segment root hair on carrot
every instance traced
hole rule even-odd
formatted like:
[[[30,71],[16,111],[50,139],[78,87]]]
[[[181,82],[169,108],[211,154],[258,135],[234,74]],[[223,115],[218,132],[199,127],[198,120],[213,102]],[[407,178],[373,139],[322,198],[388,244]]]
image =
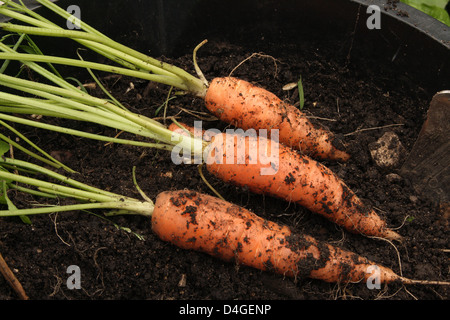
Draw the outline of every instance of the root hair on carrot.
[[[69,247],[71,247],[71,245],[63,239],[60,235],[58,231],[57,222],[58,213],[57,212],[53,214],[51,214],[49,215],[52,222],[54,226],[54,230],[56,235],[60,240],[61,242]],[[54,216],[53,218],[51,217]]]
[[[202,180],[215,195],[219,198],[225,201],[224,197],[212,186],[206,178],[204,174],[203,173],[203,168],[204,164],[203,163],[198,165],[198,171],[200,176]]]
[[[185,108],[178,106],[176,107],[182,111],[180,112],[184,112],[194,117],[204,121],[216,121],[219,119],[209,113],[198,111],[193,110],[189,110]]]
[[[402,264],[399,250],[398,249],[391,240],[385,238],[373,236],[369,237],[373,239],[382,240],[388,242],[394,249],[397,255],[398,262],[399,266],[399,274],[402,278],[403,275],[402,272]]]
[[[384,285],[382,291],[381,289],[377,295],[376,294],[375,300],[390,299],[396,295],[401,291],[404,286],[401,287],[397,290],[393,294],[386,296],[386,294],[388,291],[388,286],[386,285]]]
[[[352,295],[353,294],[349,294],[349,290],[347,288],[350,284],[351,283],[339,282],[337,283],[336,283],[332,290],[330,294],[332,294],[334,300],[344,300],[351,299],[355,300],[356,299],[363,300],[361,297]]]
[[[358,129],[354,131],[343,135],[344,136],[348,136],[363,132],[367,131],[383,129],[385,128],[398,126],[402,126],[405,124],[401,124],[401,123],[399,124],[392,124],[381,126],[368,128]]]
[[[243,64],[247,61],[255,57],[261,58],[265,58],[272,59],[272,60],[274,63],[275,69],[274,74],[274,78],[276,78],[278,73],[278,69],[277,62],[279,62],[279,60],[278,60],[272,56],[261,53],[252,53],[252,54],[243,60],[232,69],[229,74],[228,77],[232,77],[231,76],[234,72],[236,70]]]

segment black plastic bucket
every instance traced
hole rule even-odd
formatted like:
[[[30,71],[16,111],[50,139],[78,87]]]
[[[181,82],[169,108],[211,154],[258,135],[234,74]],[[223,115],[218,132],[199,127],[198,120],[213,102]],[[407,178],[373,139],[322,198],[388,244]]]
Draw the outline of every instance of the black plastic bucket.
[[[164,55],[176,56],[192,51],[193,47],[205,38],[212,40],[217,39],[243,44],[250,40],[254,46],[256,38],[262,44],[271,42],[275,45],[284,39],[289,39],[293,42],[302,40],[309,35],[342,38],[342,42],[350,46],[370,45],[377,54],[385,56],[387,62],[395,59],[404,61],[405,68],[414,74],[419,82],[433,84],[444,90],[450,79],[450,27],[411,7],[400,2],[381,0],[318,0],[314,1],[234,0],[227,1],[209,0],[150,0],[122,1],[118,0],[102,1],[81,0],[75,1],[60,0],[56,1],[60,7],[72,10],[75,4],[80,10],[74,13],[80,15],[81,19],[117,41],[154,56]],[[368,29],[369,18],[375,14],[372,8],[380,8],[379,28]],[[32,0],[24,2],[35,10],[44,11]],[[349,32],[355,35],[351,40],[348,36]]]

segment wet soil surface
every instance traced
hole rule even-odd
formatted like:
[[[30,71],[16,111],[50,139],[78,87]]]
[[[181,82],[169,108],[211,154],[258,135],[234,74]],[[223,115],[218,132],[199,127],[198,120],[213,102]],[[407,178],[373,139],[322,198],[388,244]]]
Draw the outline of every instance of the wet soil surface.
[[[302,77],[305,97],[304,111],[314,120],[338,134],[352,157],[347,163],[323,162],[342,178],[353,191],[387,220],[389,225],[405,237],[404,243],[393,244],[348,233],[324,219],[295,204],[251,193],[244,189],[225,184],[204,171],[206,179],[227,200],[244,207],[265,218],[287,225],[295,231],[308,234],[376,261],[411,279],[449,280],[449,240],[448,219],[430,202],[415,192],[408,182],[396,175],[400,165],[386,169],[379,167],[371,157],[369,146],[388,131],[396,133],[406,153],[411,149],[423,123],[430,100],[438,88],[425,88],[411,79],[400,63],[380,64],[376,55],[358,52],[356,45],[348,61],[348,47],[333,39],[321,39],[329,44],[327,49],[314,40],[310,39],[301,45],[281,48],[270,45],[255,48],[212,40],[199,53],[198,62],[207,79],[230,73],[264,87],[290,103],[298,105],[299,97],[297,88],[285,92],[282,87]],[[31,217],[32,225],[26,225],[18,218],[0,219],[0,251],[31,299],[93,299],[97,300],[120,299],[181,300],[202,299],[307,300],[364,299],[415,300],[446,300],[450,298],[447,286],[411,285],[406,287],[396,283],[369,290],[366,283],[337,284],[302,278],[292,279],[228,262],[224,262],[204,254],[180,249],[157,238],[152,232],[149,218],[138,216],[119,216],[105,219],[81,211]],[[196,165],[174,165],[168,152],[123,145],[107,145],[101,142],[17,126],[30,139],[49,152],[60,155],[65,163],[79,173],[72,177],[100,188],[131,197],[141,197],[132,182],[132,166],[136,167],[137,181],[143,191],[153,200],[160,191],[184,188],[213,194],[201,179]],[[132,111],[162,120],[164,107],[154,114],[167,98],[169,87],[124,77],[110,77],[103,80],[108,89]],[[202,119],[204,128],[226,129],[226,125],[211,118],[200,99],[189,96],[178,96],[168,102],[167,114],[189,124]],[[75,124],[57,120],[48,120],[91,132],[117,135],[117,131],[88,123]],[[45,204],[45,199],[10,193],[10,197],[18,207]],[[68,266],[77,265],[81,273],[81,289],[68,289]],[[193,73],[191,54],[179,57],[159,57]],[[16,294],[0,276],[0,299],[17,299]],[[121,133],[120,138],[144,139]],[[98,90],[92,90],[93,94],[103,96]],[[17,152],[16,157],[25,157]]]

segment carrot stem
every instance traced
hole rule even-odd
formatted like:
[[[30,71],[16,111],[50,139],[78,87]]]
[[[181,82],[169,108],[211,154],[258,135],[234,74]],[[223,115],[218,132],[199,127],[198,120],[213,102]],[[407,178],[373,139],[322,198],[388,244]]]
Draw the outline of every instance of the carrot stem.
[[[101,36],[80,31],[60,29],[24,26],[7,23],[0,23],[0,28],[6,31],[22,34],[66,38],[77,40],[87,40],[94,43],[99,47],[108,48],[108,50],[114,49],[109,53],[114,53],[118,61],[122,60],[130,63],[130,66],[134,65],[136,70],[143,69],[161,75],[173,76],[173,73],[166,70],[154,64],[149,63],[131,56],[126,55],[122,52],[126,47],[116,42],[108,40]],[[109,43],[110,47],[107,46]]]
[[[143,201],[109,192],[88,185],[67,177],[35,164],[20,160],[3,157],[0,160],[0,165],[8,165],[45,175],[68,185],[68,186],[52,183],[43,180],[30,177],[9,172],[5,170],[0,170],[0,179],[7,181],[13,181],[36,187],[48,194],[65,197],[70,197],[78,200],[89,201],[87,203],[60,206],[62,205],[35,208],[1,210],[0,215],[5,217],[29,215],[67,211],[97,209],[112,209],[117,210],[122,214],[126,213],[133,214],[138,214],[146,216],[151,216],[154,205],[149,199]],[[27,189],[22,189],[22,191],[27,191]]]
[[[10,93],[0,92],[0,99],[12,105],[0,106],[0,119],[20,122],[42,127],[41,123],[2,114],[1,111],[5,112],[37,114],[97,123],[162,142],[148,146],[171,150],[177,144],[195,152],[201,153],[203,149],[195,151],[194,145],[201,145],[206,146],[206,142],[172,132],[155,120],[131,112],[102,99],[94,97],[86,93],[35,82],[0,74],[0,84],[18,90],[45,98],[41,99],[29,98]],[[100,137],[78,131],[69,130],[71,134],[98,139]],[[45,127],[58,132],[64,130],[55,126],[47,125]],[[115,140],[124,143],[124,140]]]
[[[46,207],[34,208],[21,209],[13,210],[0,210],[0,216],[5,217],[36,215],[43,214],[61,212],[75,211],[79,211],[97,209],[105,209],[120,210],[119,213],[122,214],[138,214],[146,216],[151,216],[152,208],[148,202],[137,202],[139,203],[114,201],[112,202],[108,202],[90,203],[70,205],[59,205]]]
[[[54,83],[63,88],[81,92],[81,90],[72,85],[52,72],[44,68],[36,63],[28,61],[21,61],[24,65],[35,71],[39,74],[43,76]],[[17,52],[1,42],[0,43],[0,50],[1,50],[8,53],[15,53]]]
[[[82,183],[58,173],[38,165],[29,162],[11,158],[6,157],[2,157],[0,160],[0,165],[8,165],[11,167],[17,167],[28,170],[32,172],[38,172],[52,178],[69,185],[75,188],[97,194],[102,194],[106,196],[115,197],[119,197],[119,195],[96,188],[90,186],[86,184]]]
[[[77,136],[84,138],[112,143],[116,143],[129,145],[156,149],[165,150],[169,151],[173,149],[173,146],[159,143],[154,143],[131,140],[124,139],[105,136],[102,135],[89,133],[82,131],[44,123],[15,116],[4,114],[0,112],[0,119],[17,123],[37,128],[61,133],[70,135]],[[4,111],[8,108],[0,107],[0,111]],[[35,114],[32,112],[27,112],[30,114]],[[15,112],[17,113],[21,110],[17,110]]]
[[[31,16],[30,17],[8,9],[4,7],[0,7],[0,13],[29,24],[35,27],[22,26],[7,24],[1,24],[7,30],[21,33],[34,34],[45,36],[72,38],[86,47],[106,57],[111,60],[124,65],[130,69],[140,69],[148,71],[140,73],[142,75],[152,72],[163,74],[173,79],[177,79],[170,84],[182,90],[190,92],[199,96],[204,96],[206,93],[203,81],[191,75],[184,70],[173,65],[162,62],[123,45],[111,39],[48,0],[39,0],[38,2],[62,17],[66,19],[75,19],[75,23],[81,27],[84,31],[66,30],[47,20],[34,12],[30,14],[30,10],[23,10]],[[17,10],[23,9],[23,6],[17,5],[10,1],[4,2]],[[152,81],[168,84],[164,78],[154,76]],[[148,79],[148,76],[144,76],[143,79]],[[134,75],[139,77],[139,72]]]
[[[86,191],[64,186],[54,184],[37,179],[19,175],[12,173],[0,171],[0,177],[6,180],[10,180],[34,186],[39,188],[40,187],[44,188],[47,190],[53,190],[53,194],[62,194],[60,193],[68,194],[72,194],[83,198],[87,198],[98,201],[108,202],[114,200],[119,200],[123,197],[117,197],[104,195]]]
[[[155,74],[134,70],[93,62],[54,56],[20,53],[0,53],[0,59],[5,60],[13,60],[37,62],[43,62],[76,67],[86,68],[128,76],[156,82],[177,87],[188,92],[190,89],[187,85],[180,83],[178,78],[171,76]]]
[[[55,159],[46,152],[37,146],[22,134],[15,129],[4,122],[5,121],[0,120],[0,125],[8,129],[17,135],[18,137],[26,142],[45,156],[41,156],[33,152],[22,146],[8,137],[0,133],[0,139],[1,139],[20,150],[29,155],[55,168],[63,168],[69,172],[73,173],[76,172],[59,161]]]

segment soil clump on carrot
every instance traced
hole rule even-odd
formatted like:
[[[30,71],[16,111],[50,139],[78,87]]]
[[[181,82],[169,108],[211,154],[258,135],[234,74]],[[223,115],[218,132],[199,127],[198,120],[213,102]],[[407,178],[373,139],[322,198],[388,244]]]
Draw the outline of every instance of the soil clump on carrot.
[[[248,209],[267,219],[276,221],[298,231],[357,253],[399,272],[398,253],[402,261],[401,270],[405,277],[416,279],[448,280],[448,256],[449,240],[448,219],[430,202],[416,193],[406,180],[388,181],[387,173],[397,173],[395,168],[389,172],[379,169],[372,160],[367,146],[389,130],[396,133],[407,150],[411,149],[423,122],[429,103],[437,88],[416,83],[402,71],[401,81],[395,63],[385,68],[374,51],[360,52],[356,41],[353,48],[351,64],[346,63],[347,50],[335,50],[342,47],[339,39],[321,38],[330,46],[315,50],[319,45],[312,36],[299,45],[279,47],[271,45],[245,46],[210,40],[198,55],[198,63],[207,78],[227,74],[239,63],[258,50],[277,58],[277,70],[272,60],[255,57],[242,64],[233,74],[266,88],[293,105],[298,101],[298,91],[282,91],[283,85],[297,81],[301,74],[305,93],[304,111],[316,122],[327,127],[336,134],[336,144],[352,155],[347,163],[323,162],[346,182],[353,191],[387,220],[392,227],[402,227],[397,231],[405,237],[405,242],[397,246],[398,252],[387,242],[370,239],[343,231],[325,219],[297,205],[280,200],[250,193],[247,189],[225,184],[204,171],[206,178],[226,200]],[[89,214],[79,212],[32,217],[33,226],[24,225],[19,219],[9,218],[0,220],[0,251],[31,299],[297,299],[391,299],[408,300],[417,299],[448,300],[450,296],[448,287],[410,286],[406,292],[399,283],[392,283],[380,290],[369,289],[363,282],[342,286],[304,278],[301,273],[294,279],[222,261],[204,254],[181,249],[160,240],[152,232],[149,219],[137,216],[119,216],[104,220]],[[77,179],[104,189],[139,198],[131,176],[132,165],[136,166],[137,179],[141,188],[153,200],[160,191],[184,188],[212,194],[199,176],[197,166],[185,164],[176,166],[171,162],[170,153],[119,145],[113,145],[17,126],[23,133],[47,151],[64,156],[66,164],[78,171]],[[110,77],[103,82],[132,111],[155,117],[155,111],[167,98],[168,88],[133,79]],[[180,96],[169,101],[167,114],[189,124],[202,117],[203,129],[216,128],[223,130],[230,127],[212,119],[201,100],[186,96]],[[78,265],[82,273],[82,290],[68,290],[66,268],[71,265]],[[165,60],[193,72],[191,50],[186,50],[186,55]],[[113,135],[122,134],[102,127],[75,123],[74,128]],[[16,299],[15,293],[0,276],[0,299]],[[10,197],[17,206],[28,205],[38,200],[30,196],[17,196],[11,192]],[[287,238],[292,249],[309,244],[304,239]],[[191,225],[195,224],[195,205],[188,211]],[[197,118],[179,108],[201,112]],[[311,264],[299,265],[299,270],[311,270]],[[323,261],[311,258],[318,269]],[[286,176],[285,183],[292,183],[292,176]],[[156,116],[162,117],[162,108]],[[383,128],[357,132],[376,127]],[[55,123],[67,123],[55,119]]]

